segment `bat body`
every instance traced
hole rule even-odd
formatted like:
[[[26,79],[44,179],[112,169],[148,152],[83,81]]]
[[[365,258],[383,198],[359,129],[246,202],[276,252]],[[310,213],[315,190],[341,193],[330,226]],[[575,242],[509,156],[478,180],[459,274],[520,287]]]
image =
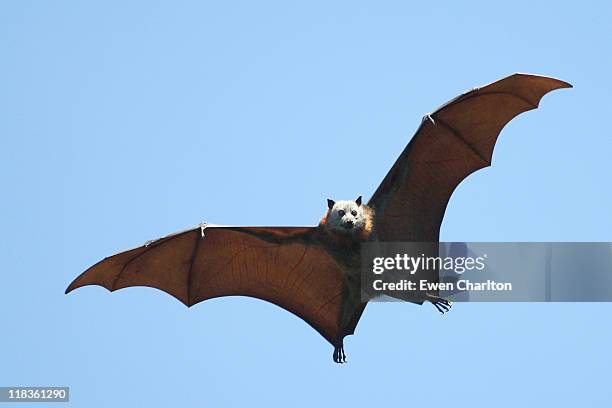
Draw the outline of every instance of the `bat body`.
[[[354,201],[328,201],[327,212],[319,224],[311,227],[232,227],[203,224],[196,228],[173,234],[106,258],[85,271],[70,284],[65,293],[86,285],[100,285],[112,291],[131,286],[149,286],[165,291],[188,306],[216,297],[237,295],[253,297],[271,302],[303,319],[334,346],[334,362],[345,362],[343,338],[353,333],[367,303],[360,296],[360,253],[363,242],[438,242],[440,227],[450,196],[459,183],[474,171],[490,165],[495,142],[503,127],[518,114],[536,108],[541,98],[551,90],[572,86],[565,82],[547,77],[524,74],[515,74],[498,81],[462,94],[423,118],[421,125],[367,204],[363,204],[360,197]],[[413,301],[420,304],[429,300],[442,312],[447,311],[451,303],[434,295]]]

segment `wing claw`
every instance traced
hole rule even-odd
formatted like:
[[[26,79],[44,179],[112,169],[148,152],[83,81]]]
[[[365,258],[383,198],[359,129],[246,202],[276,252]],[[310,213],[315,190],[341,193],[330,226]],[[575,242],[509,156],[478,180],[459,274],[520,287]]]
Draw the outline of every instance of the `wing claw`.
[[[209,224],[206,222],[201,222],[203,223],[199,224],[201,236],[203,239],[205,236],[205,232],[204,232],[206,228],[207,228]]]

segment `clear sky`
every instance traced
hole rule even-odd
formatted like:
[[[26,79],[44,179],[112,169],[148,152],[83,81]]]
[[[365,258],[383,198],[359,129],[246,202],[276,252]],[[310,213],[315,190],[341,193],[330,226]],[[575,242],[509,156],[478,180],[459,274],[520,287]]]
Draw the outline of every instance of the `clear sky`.
[[[201,222],[243,225],[314,225],[326,209],[326,198],[369,197],[413,134],[423,115],[463,91],[518,71],[556,76],[575,86],[546,95],[538,110],[521,115],[505,128],[496,147],[493,166],[469,177],[453,195],[442,227],[443,241],[611,241],[612,109],[612,10],[609,2],[401,2],[25,1],[0,4],[0,147],[2,283],[0,287],[0,385],[70,385],[72,407],[372,406],[377,405],[479,407],[556,406],[593,406],[611,402],[612,304],[456,304],[450,313],[441,317],[432,305],[378,303],[370,305],[346,346],[349,363],[340,367],[331,361],[332,347],[303,321],[275,306],[249,298],[215,299],[189,309],[168,295],[148,288],[132,288],[110,294],[104,288],[88,287],[64,296],[64,288],[84,269],[108,255]]]

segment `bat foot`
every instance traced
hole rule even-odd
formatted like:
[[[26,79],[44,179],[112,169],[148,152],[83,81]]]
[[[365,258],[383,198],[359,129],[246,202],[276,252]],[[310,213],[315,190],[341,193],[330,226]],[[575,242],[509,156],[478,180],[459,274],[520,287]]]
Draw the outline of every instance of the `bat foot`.
[[[447,312],[451,309],[452,305],[452,302],[446,299],[436,296],[427,294],[428,299],[436,308],[441,314],[443,314]]]
[[[335,347],[333,355],[333,362],[341,364],[346,363],[346,355],[344,352],[343,344],[339,346]]]

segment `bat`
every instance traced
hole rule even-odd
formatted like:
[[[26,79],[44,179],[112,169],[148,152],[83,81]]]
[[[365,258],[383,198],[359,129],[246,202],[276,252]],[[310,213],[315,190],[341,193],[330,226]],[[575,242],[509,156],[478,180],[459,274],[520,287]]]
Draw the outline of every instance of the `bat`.
[[[542,97],[552,90],[571,87],[569,83],[549,77],[517,73],[482,87],[475,88],[451,100],[423,118],[419,128],[366,205],[361,199],[340,201],[328,200],[328,207],[322,220],[316,225],[308,227],[247,227],[204,224],[148,242],[144,245],[106,258],[86,270],[67,287],[66,293],[85,285],[99,285],[111,291],[134,286],[154,287],[168,293],[189,307],[205,300],[225,296],[249,296],[270,302],[298,316],[320,333],[334,347],[333,360],[338,363],[345,363],[344,338],[353,334],[367,303],[360,295],[360,248],[364,242],[425,242],[438,243],[441,224],[451,195],[460,182],[475,171],[491,165],[494,146],[503,127],[518,114],[537,108]],[[421,304],[428,300],[443,314],[452,304],[436,294],[425,294],[413,302]]]

